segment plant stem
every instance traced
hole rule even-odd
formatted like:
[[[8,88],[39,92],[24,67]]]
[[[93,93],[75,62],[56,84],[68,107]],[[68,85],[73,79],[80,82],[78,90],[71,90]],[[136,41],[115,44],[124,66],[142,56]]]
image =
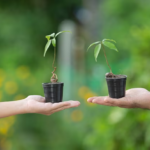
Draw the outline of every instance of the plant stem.
[[[105,49],[101,41],[101,44],[103,48],[102,47],[104,54],[105,58],[108,66],[110,70],[110,73],[112,73],[112,70],[109,64],[106,56]]]
[[[54,48],[54,57],[53,61],[52,66],[54,70],[52,72],[51,82],[54,82],[52,83],[57,82],[58,79],[56,74],[54,72],[56,71],[57,67],[54,67],[56,55],[56,45]]]
[[[52,66],[54,69],[54,73],[56,69],[55,68],[57,67],[54,67],[55,60],[56,54],[56,45],[54,48],[54,57]]]

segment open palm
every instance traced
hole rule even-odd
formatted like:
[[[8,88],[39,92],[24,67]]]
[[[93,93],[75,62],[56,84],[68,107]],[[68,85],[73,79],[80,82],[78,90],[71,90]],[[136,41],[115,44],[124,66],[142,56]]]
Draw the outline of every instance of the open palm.
[[[32,96],[28,96],[25,100],[26,104],[26,109],[27,113],[37,113],[46,115],[50,115],[54,113],[65,109],[79,106],[81,104],[77,101],[71,101],[73,100],[57,103],[45,103],[45,98],[41,96],[37,95],[30,95]]]
[[[102,105],[111,106],[116,106],[126,108],[145,108],[150,109],[150,92],[147,90],[143,88],[132,88],[134,89],[130,89],[126,91],[126,96],[122,98],[117,99],[111,98],[108,96],[104,96],[92,97],[87,100],[89,102],[90,102]]]

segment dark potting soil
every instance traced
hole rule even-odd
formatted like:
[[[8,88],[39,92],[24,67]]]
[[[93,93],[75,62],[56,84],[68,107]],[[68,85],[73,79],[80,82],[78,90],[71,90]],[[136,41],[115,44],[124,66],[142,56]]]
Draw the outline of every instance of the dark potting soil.
[[[124,75],[116,75],[112,73],[107,73],[105,74],[106,78],[116,79],[123,78],[127,77]]]

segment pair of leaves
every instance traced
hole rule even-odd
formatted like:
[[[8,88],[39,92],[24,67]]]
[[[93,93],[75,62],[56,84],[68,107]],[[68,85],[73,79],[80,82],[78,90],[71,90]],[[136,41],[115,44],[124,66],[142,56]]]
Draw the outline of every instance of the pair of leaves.
[[[47,51],[51,44],[51,42],[54,47],[56,46],[56,39],[54,37],[52,40],[48,40],[45,46],[44,54],[44,58],[45,56]]]
[[[48,40],[45,46],[44,54],[44,58],[45,56],[47,51],[51,44],[52,42],[53,47],[56,47],[56,37],[60,34],[66,32],[71,32],[69,31],[63,31],[59,32],[57,34],[53,33],[49,35],[46,36],[47,40]],[[51,40],[51,38],[52,38],[52,39]]]
[[[98,41],[93,43],[89,46],[87,50],[91,47],[95,45],[96,45],[96,46],[94,50],[94,55],[96,62],[97,60],[97,58],[101,49],[103,46],[104,45],[109,48],[114,50],[118,52],[118,51],[115,45],[112,43],[111,42],[115,42],[116,43],[114,40],[108,39],[103,39],[102,41]],[[107,41],[112,41],[110,42],[109,42]]]

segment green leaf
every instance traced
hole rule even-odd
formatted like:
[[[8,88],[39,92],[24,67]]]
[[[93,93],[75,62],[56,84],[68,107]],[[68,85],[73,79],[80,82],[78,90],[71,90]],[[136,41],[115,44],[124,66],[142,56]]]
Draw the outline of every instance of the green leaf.
[[[62,32],[58,32],[55,36],[56,37],[60,34],[65,32],[69,32],[72,33],[69,31],[60,31]]]
[[[53,33],[51,34],[46,36],[47,40],[50,40],[50,37],[54,37],[55,35],[55,33]]]
[[[101,44],[99,44],[95,47],[94,52],[94,56],[97,63],[97,58],[99,54],[101,48]]]
[[[111,41],[115,43],[116,43],[116,41],[111,39],[104,39],[101,41]]]
[[[45,56],[47,51],[50,46],[51,42],[51,40],[48,40],[48,41],[45,46],[44,54],[44,58]]]
[[[55,48],[56,44],[56,39],[54,37],[52,40],[52,44]]]
[[[99,41],[93,43],[88,47],[87,52],[89,48],[96,44],[99,44],[101,42]]]
[[[114,44],[110,42],[104,41],[101,42],[105,45],[105,46],[118,52],[118,51]]]

